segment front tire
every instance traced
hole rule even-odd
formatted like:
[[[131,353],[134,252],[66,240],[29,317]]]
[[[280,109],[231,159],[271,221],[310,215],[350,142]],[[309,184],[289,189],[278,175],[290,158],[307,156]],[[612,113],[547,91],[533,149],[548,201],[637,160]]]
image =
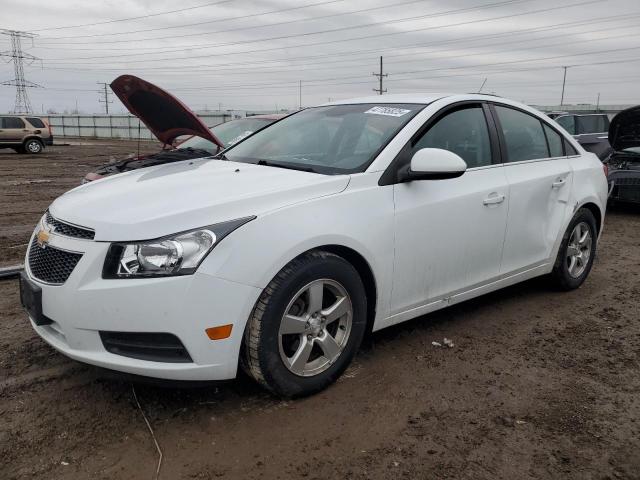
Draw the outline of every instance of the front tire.
[[[298,397],[318,392],[333,383],[344,371],[355,356],[364,335],[366,324],[366,291],[357,270],[343,258],[325,251],[311,251],[295,259],[282,269],[264,290],[255,306],[245,331],[242,365],[246,372],[259,383],[275,394],[285,397]]]
[[[596,220],[590,209],[582,208],[577,211],[564,234],[551,277],[555,285],[562,290],[572,290],[580,287],[587,277],[592,267],[596,252],[597,240],[597,231]]]

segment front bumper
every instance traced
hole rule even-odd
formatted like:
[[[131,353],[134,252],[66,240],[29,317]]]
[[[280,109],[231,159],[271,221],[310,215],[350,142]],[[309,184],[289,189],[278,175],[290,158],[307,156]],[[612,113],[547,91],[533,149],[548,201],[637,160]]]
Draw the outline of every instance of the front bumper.
[[[64,354],[79,361],[118,371],[158,378],[177,380],[221,380],[235,378],[239,353],[245,324],[260,293],[259,289],[198,272],[193,275],[166,278],[107,280],[100,278],[109,243],[51,235],[49,245],[84,254],[65,283],[59,286],[49,285],[33,277],[26,260],[25,267],[28,278],[42,288],[42,313],[53,321],[48,325],[36,325],[31,318],[32,327],[45,341]],[[100,337],[100,331],[174,334],[182,342],[193,362],[178,363],[142,360],[111,353],[106,350]],[[212,341],[206,336],[205,329],[226,324],[233,324],[231,336],[227,339]]]

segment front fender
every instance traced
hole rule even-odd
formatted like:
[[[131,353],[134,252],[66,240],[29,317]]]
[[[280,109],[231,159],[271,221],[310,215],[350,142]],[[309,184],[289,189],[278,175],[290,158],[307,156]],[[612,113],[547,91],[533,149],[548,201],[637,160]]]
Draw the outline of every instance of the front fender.
[[[393,187],[378,187],[377,182],[378,175],[362,174],[372,180],[371,185],[357,180],[345,191],[335,195],[319,198],[273,211],[259,217],[238,229],[227,237],[218,245],[201,265],[199,271],[227,280],[264,289],[282,268],[299,255],[307,251],[329,245],[343,246],[358,252],[368,263],[373,273],[379,292],[376,308],[377,317],[386,314],[390,297],[393,262]]]

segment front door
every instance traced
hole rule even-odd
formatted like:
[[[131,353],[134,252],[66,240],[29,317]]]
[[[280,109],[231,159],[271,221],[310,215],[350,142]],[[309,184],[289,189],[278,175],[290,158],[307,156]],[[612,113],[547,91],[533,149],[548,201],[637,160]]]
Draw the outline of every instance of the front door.
[[[424,313],[425,306],[442,302],[451,294],[488,281],[499,276],[509,200],[507,182],[503,167],[497,160],[496,144],[491,142],[487,121],[482,105],[471,104],[446,112],[419,138],[413,142],[411,154],[422,148],[441,148],[454,152],[465,160],[468,169],[461,177],[444,180],[423,180],[397,184],[394,188],[395,212],[395,259],[390,324],[412,316],[409,312]]]

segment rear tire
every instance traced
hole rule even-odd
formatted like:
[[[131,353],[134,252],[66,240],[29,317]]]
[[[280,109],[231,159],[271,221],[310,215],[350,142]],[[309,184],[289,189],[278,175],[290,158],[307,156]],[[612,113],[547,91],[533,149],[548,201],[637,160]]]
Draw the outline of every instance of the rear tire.
[[[552,273],[551,278],[556,287],[566,291],[575,289],[581,286],[586,279],[592,267],[596,253],[597,239],[597,226],[595,217],[589,209],[581,208],[576,213],[570,223],[563,237]]]
[[[241,363],[244,370],[260,384],[277,395],[285,397],[298,397],[318,392],[333,383],[344,371],[354,358],[363,338],[366,326],[366,291],[357,270],[342,257],[323,251],[311,251],[292,261],[280,271],[265,289],[256,304],[246,327]]]
[[[23,149],[24,153],[33,154],[37,154],[41,153],[44,148],[44,146],[42,142],[36,139],[27,139],[23,145]]]

